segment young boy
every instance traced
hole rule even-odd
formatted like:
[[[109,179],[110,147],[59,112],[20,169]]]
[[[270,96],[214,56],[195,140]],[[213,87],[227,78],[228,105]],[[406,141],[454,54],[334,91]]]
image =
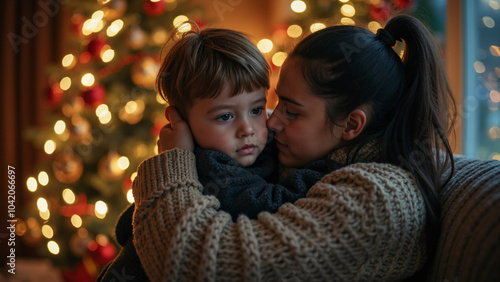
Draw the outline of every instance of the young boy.
[[[258,213],[263,211],[274,212],[284,203],[294,201],[305,196],[309,188],[331,170],[324,161],[319,161],[290,174],[279,184],[271,184],[278,181],[277,151],[268,137],[265,90],[269,88],[269,65],[258,49],[240,32],[223,29],[206,29],[184,33],[181,39],[174,43],[162,63],[157,79],[156,87],[161,95],[171,106],[176,108],[184,120],[189,124],[195,144],[193,149],[196,159],[198,176],[203,188],[203,193],[213,195],[219,199],[221,209],[231,214],[234,221],[241,213],[251,218],[256,218]],[[135,205],[131,205],[119,218],[116,228],[116,236],[119,243],[124,247],[117,258],[100,273],[99,281],[106,281],[127,273],[133,273],[136,279],[147,279],[141,267],[132,242],[132,216]]]

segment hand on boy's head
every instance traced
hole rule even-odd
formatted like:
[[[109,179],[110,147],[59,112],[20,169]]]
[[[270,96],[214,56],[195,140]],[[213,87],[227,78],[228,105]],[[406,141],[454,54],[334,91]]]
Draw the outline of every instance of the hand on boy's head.
[[[161,129],[159,136],[160,137],[157,143],[159,153],[176,148],[189,150],[194,151],[194,143],[191,131],[188,124],[183,120],[178,112],[175,108],[171,107],[167,114],[170,122]]]

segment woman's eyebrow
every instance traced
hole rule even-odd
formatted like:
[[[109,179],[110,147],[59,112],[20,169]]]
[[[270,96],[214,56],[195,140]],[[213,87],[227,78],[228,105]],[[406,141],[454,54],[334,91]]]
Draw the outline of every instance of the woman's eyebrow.
[[[293,99],[283,96],[279,94],[278,95],[278,91],[276,87],[275,90],[275,92],[279,99],[293,104],[301,107],[305,107],[304,105]]]

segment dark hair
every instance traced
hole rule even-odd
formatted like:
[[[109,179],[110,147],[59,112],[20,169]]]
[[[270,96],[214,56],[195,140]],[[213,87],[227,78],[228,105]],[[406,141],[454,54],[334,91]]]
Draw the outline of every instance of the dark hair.
[[[346,119],[350,112],[363,105],[368,107],[368,120],[365,128],[359,136],[351,141],[350,145],[361,145],[378,138],[382,143],[384,161],[397,165],[411,172],[415,178],[425,202],[427,217],[428,246],[430,252],[434,251],[439,234],[439,217],[440,213],[439,192],[442,184],[441,177],[447,166],[451,164],[453,173],[453,156],[447,136],[453,125],[456,108],[447,79],[445,69],[431,34],[421,22],[413,17],[405,15],[395,16],[377,35],[365,29],[353,26],[332,26],[316,32],[300,41],[289,56],[299,58],[304,78],[312,92],[326,100],[326,109],[329,121],[333,123]],[[396,40],[402,41],[406,44],[402,60],[392,48]],[[452,115],[449,109],[450,104],[453,108]]]
[[[250,92],[263,87],[269,89],[269,80],[270,66],[255,45],[249,41],[245,34],[232,30],[211,28],[200,31],[194,22],[185,22],[191,25],[197,30],[191,30],[181,34],[177,29],[173,30],[164,48],[170,43],[173,43],[163,61],[157,77],[156,88],[162,97],[172,106],[176,107],[184,117],[186,112],[192,105],[194,98],[213,98],[219,95],[225,84],[229,82],[233,96],[245,90]]]

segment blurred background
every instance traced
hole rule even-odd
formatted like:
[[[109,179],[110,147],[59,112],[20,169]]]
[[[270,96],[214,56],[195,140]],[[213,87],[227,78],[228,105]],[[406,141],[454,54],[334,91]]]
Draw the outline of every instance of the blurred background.
[[[429,27],[442,51],[458,108],[458,118],[452,144],[455,153],[483,159],[500,159],[500,0],[205,0],[49,0],[27,1],[5,0],[0,3],[2,41],[0,46],[1,70],[1,137],[2,184],[2,190],[0,245],[2,263],[0,281],[94,281],[101,268],[114,258],[120,249],[113,237],[114,225],[121,211],[132,202],[131,185],[139,162],[157,153],[156,142],[160,128],[166,123],[164,116],[165,103],[153,89],[160,62],[160,51],[172,29],[189,30],[192,26],[182,24],[187,20],[194,20],[200,28],[221,27],[248,33],[272,66],[271,90],[275,85],[281,64],[296,41],[305,35],[330,25],[358,25],[376,32],[390,16],[401,13],[410,14],[420,19]],[[268,106],[271,110],[278,102],[272,90],[268,92]]]

